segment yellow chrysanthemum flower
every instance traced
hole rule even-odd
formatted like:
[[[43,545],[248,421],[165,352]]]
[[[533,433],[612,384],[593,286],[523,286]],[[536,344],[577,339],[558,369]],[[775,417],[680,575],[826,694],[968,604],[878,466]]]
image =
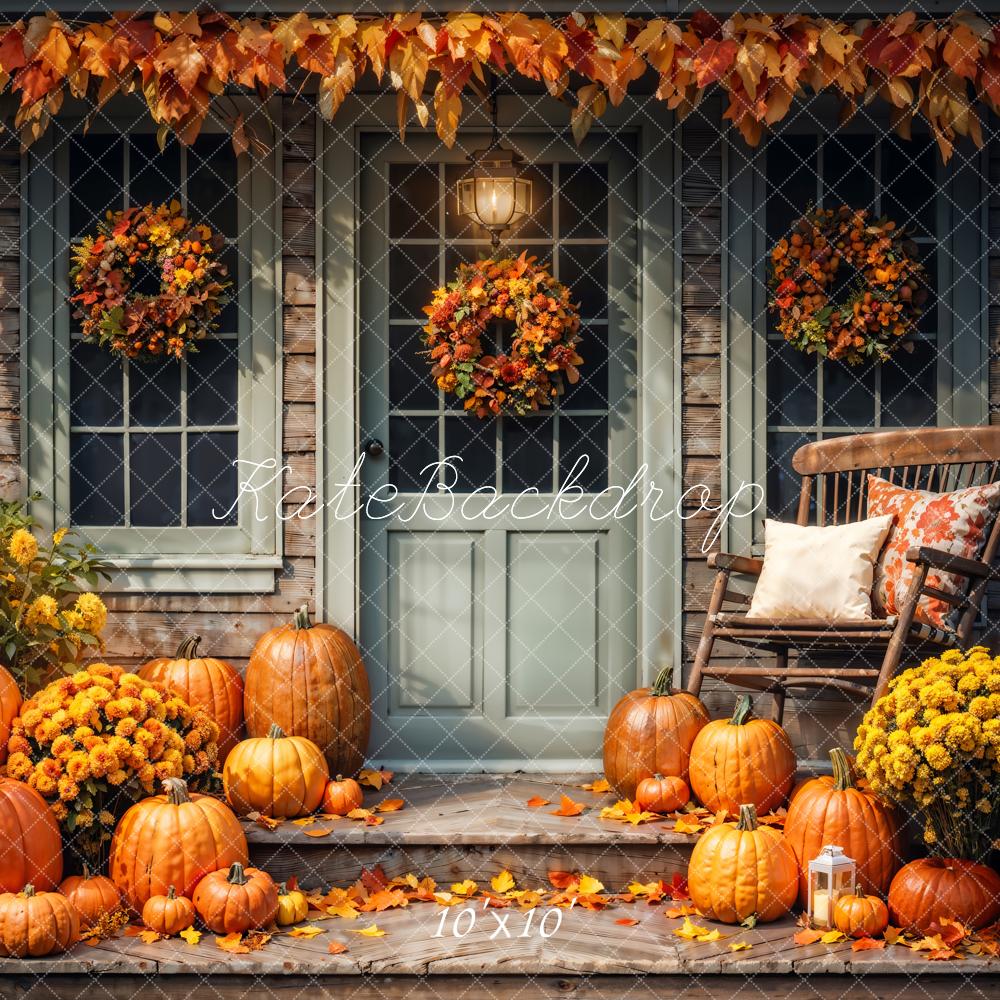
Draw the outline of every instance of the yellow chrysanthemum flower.
[[[84,593],[79,595],[75,603],[74,610],[82,617],[85,630],[96,636],[102,631],[106,624],[108,614],[106,606],[99,596],[93,593]],[[119,682],[120,684],[124,679],[124,675]]]
[[[33,534],[25,528],[17,528],[12,535],[8,547],[9,553],[16,563],[23,567],[27,567],[34,561],[38,554],[38,544]]]
[[[40,626],[58,627],[58,605],[55,599],[48,595],[40,595],[30,605],[25,618],[25,625],[29,630],[34,631]]]

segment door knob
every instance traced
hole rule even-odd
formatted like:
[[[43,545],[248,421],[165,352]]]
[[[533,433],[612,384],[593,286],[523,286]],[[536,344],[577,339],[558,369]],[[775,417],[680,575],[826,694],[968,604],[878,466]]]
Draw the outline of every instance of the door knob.
[[[365,442],[363,449],[366,456],[371,459],[379,459],[384,453],[384,447],[382,442],[376,438],[372,438]]]

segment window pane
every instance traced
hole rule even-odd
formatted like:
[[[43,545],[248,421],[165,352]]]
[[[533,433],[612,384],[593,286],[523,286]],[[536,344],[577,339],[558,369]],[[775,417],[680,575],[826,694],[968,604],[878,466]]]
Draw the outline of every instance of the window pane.
[[[481,486],[496,486],[496,422],[492,419],[482,420],[473,416],[456,416],[445,419],[445,449],[457,474],[457,483],[452,489],[456,492],[469,492]],[[446,470],[446,482],[450,483],[453,476],[450,470]]]
[[[608,163],[593,163],[573,164],[560,164],[560,186],[559,221],[561,238],[590,238],[607,239],[609,230],[608,209]]]
[[[562,415],[559,422],[560,486],[566,483],[575,465],[585,457],[588,463],[579,469],[573,479],[574,484],[579,485],[586,492],[599,492],[605,489],[608,483],[607,469],[608,463],[608,423],[606,417],[574,417]]]
[[[122,361],[112,357],[107,350],[94,344],[75,341],[71,344],[70,357],[71,424],[89,426],[121,426],[123,419],[123,386]]]
[[[202,133],[188,152],[188,214],[193,222],[207,224],[227,238],[238,236],[238,217],[237,164],[230,136],[226,134],[214,134]]]
[[[389,253],[390,319],[419,319],[423,322],[427,319],[422,308],[431,301],[433,289],[438,286],[438,250],[436,246],[420,245],[393,246]]]
[[[933,140],[926,136],[915,136],[910,140],[903,140],[893,136],[884,141],[882,147],[883,212],[900,226],[916,235],[930,236],[936,231],[936,196],[938,192],[937,170],[938,158]]]
[[[503,493],[517,493],[533,487],[544,493],[550,493],[553,488],[552,464],[553,448],[553,420],[551,416],[518,418],[503,417]]]
[[[217,256],[226,267],[228,273],[221,279],[229,285],[226,291],[226,304],[215,320],[217,333],[224,334],[234,334],[239,332],[239,296],[240,292],[239,281],[239,256],[236,247],[228,246]]]
[[[167,203],[174,199],[180,199],[181,190],[180,144],[172,135],[168,136],[164,150],[160,152],[156,136],[149,134],[141,134],[130,137],[129,188],[129,201],[132,206],[157,205]]]
[[[237,458],[238,436],[235,432],[223,433],[189,433],[188,440],[187,508],[189,526],[235,525],[238,520],[235,504],[238,486],[238,469],[235,463]]]
[[[882,367],[883,426],[928,426],[936,424],[937,405],[936,401],[938,353],[935,343],[916,340],[912,354],[901,348]]]
[[[606,339],[608,331],[607,326],[595,326],[582,329],[580,342],[577,349],[584,362],[579,368],[580,380],[574,385],[570,385],[564,374],[565,393],[561,398],[560,405],[562,409],[606,409],[608,405],[608,352]]]
[[[398,239],[435,238],[438,233],[439,182],[437,164],[389,164],[389,232],[391,238]]]
[[[81,236],[94,230],[96,222],[103,219],[107,210],[116,210],[124,207],[123,144],[119,136],[93,133],[86,136],[74,135],[70,141],[70,237]]]
[[[70,481],[72,523],[85,526],[115,526],[124,524],[124,483],[123,436],[118,434],[73,434],[71,438],[71,458]]]
[[[153,426],[176,425],[180,423],[180,400],[181,366],[176,360],[166,359],[161,361],[132,363],[129,367],[130,411],[130,424],[134,426]]]
[[[876,367],[873,363],[851,366],[841,361],[827,361],[823,365],[824,403],[824,424],[831,426],[870,426],[874,424]]]
[[[767,345],[768,362],[767,369],[768,423],[785,425],[812,426],[817,422],[816,355],[808,355],[795,349],[784,342],[769,341]]]
[[[558,276],[560,281],[571,288],[574,300],[580,303],[581,316],[584,320],[607,317],[608,304],[608,269],[607,248],[603,245],[563,245],[560,249]]]
[[[437,409],[439,394],[430,373],[430,366],[427,356],[421,353],[426,350],[421,338],[420,328],[405,326],[392,326],[389,330],[390,349],[389,354],[389,408],[406,408]]]
[[[133,433],[130,437],[130,516],[132,525],[162,527],[181,525],[181,468],[180,455],[181,435],[176,433],[157,434]]]
[[[775,135],[767,141],[767,192],[766,225],[769,242],[774,242],[787,233],[794,221],[800,217],[806,205],[817,201],[817,141],[814,136],[796,135]]]
[[[390,421],[389,457],[390,461],[389,481],[401,492],[422,492],[430,479],[437,471],[425,468],[438,461],[438,435],[437,418],[392,417]]]
[[[844,204],[857,208],[874,208],[875,198],[875,138],[874,134],[862,135],[851,135],[832,129],[822,146],[823,158],[824,208],[836,208]]]
[[[200,341],[198,353],[189,354],[187,358],[187,420],[189,425],[218,425],[235,424],[237,420],[238,375],[237,370],[237,343],[232,340],[210,340]]]
[[[814,439],[814,435],[805,435],[794,433],[776,433],[772,432],[767,435],[768,466],[766,480],[767,502],[767,513],[770,518],[793,522],[796,518],[801,487],[801,478],[792,468],[792,459],[798,448]]]

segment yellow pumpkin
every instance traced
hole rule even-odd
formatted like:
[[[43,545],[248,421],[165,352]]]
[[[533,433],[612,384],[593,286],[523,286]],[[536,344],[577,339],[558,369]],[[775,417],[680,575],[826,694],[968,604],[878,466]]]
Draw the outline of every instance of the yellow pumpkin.
[[[278,892],[278,909],[276,919],[278,925],[285,926],[301,922],[306,919],[309,908],[308,901],[304,893],[297,889],[288,889],[285,883],[281,883]]]

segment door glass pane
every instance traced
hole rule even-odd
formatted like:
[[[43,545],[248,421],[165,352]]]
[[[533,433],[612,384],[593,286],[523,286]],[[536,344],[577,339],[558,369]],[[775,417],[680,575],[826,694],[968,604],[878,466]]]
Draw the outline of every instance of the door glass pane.
[[[565,164],[560,164],[560,237],[573,239],[586,238],[606,239],[608,232],[608,176],[606,163]]]
[[[70,237],[82,236],[93,229],[95,218],[102,218],[107,211],[124,208],[124,181],[123,142],[120,136],[95,134],[72,136],[70,140]]]
[[[552,492],[553,486],[552,463],[553,449],[553,420],[551,416],[521,418],[509,417],[503,419],[503,492],[517,493],[532,488],[544,493]]]
[[[433,289],[438,286],[438,265],[439,249],[432,245],[407,244],[403,246],[394,246],[389,253],[389,277],[391,292],[390,319],[426,319],[423,309],[431,300]]]
[[[85,434],[73,434],[71,441],[71,517],[74,524],[85,526],[116,526],[124,523],[124,483],[123,436],[118,434]]]
[[[816,355],[806,355],[782,341],[769,341],[767,345],[768,357],[767,375],[768,395],[768,423],[799,426],[804,425],[810,426],[816,421],[817,409]]]
[[[822,145],[823,164],[824,208],[836,208],[845,204],[855,208],[874,208],[876,191],[875,157],[876,143],[873,135],[852,135],[832,130]]]
[[[559,422],[560,466],[560,486],[566,483],[578,462],[586,461],[586,465],[581,465],[573,476],[572,481],[586,492],[600,492],[608,487],[608,417],[573,416],[561,415]]]
[[[389,196],[390,200],[389,227],[390,238],[397,239],[435,238],[438,232],[439,188],[438,167],[435,163],[419,164],[389,164]]]
[[[496,427],[493,421],[480,419],[472,415],[448,417],[445,421],[445,449],[457,473],[457,481],[451,488],[456,492],[471,491],[481,486],[494,484],[496,477]],[[445,482],[450,484],[456,475],[448,471]]]
[[[426,350],[423,344],[420,327],[394,325],[389,328],[389,395],[391,408],[414,409],[437,409],[439,393],[430,374],[430,365],[422,352]]]
[[[237,524],[237,512],[234,503],[238,488],[237,447],[238,437],[236,433],[192,433],[188,435],[187,505],[188,524],[195,526],[232,525]]]
[[[134,206],[167,204],[174,199],[181,199],[181,153],[179,141],[169,134],[164,149],[161,153],[156,137],[148,134],[130,136],[129,189],[129,203]]]
[[[560,400],[560,408],[565,409],[606,409],[608,405],[608,361],[607,336],[608,330],[606,326],[583,327],[578,352],[585,362],[578,367],[580,377],[577,383],[571,384],[564,379],[566,391]]]
[[[130,424],[137,426],[159,426],[180,424],[181,367],[174,359],[159,362],[142,363],[138,362],[130,364],[129,373],[130,407]]]
[[[181,482],[180,453],[181,435],[176,433],[150,434],[133,432],[130,436],[130,514],[133,525],[159,527],[178,526],[181,522]]]
[[[782,521],[792,521],[796,520],[801,484],[800,476],[792,470],[792,459],[798,448],[814,439],[814,435],[807,435],[792,433],[769,433],[767,442],[768,462],[766,485],[768,516]]]
[[[122,363],[98,346],[77,341],[71,347],[70,384],[71,395],[70,420],[72,425],[101,426],[121,425],[123,418],[122,383]]]
[[[234,238],[238,235],[238,210],[237,163],[230,136],[226,134],[214,134],[202,132],[195,141],[188,156],[188,182],[187,187],[189,215],[196,222],[204,222],[223,235]]]
[[[236,423],[238,382],[237,359],[237,342],[233,340],[210,340],[202,343],[197,353],[189,356],[187,363],[187,423],[197,426],[214,425],[230,425]]]
[[[433,470],[427,468],[438,461],[438,418],[391,417],[390,425],[389,458],[390,462],[389,481],[401,492],[422,492],[434,474]]]
[[[608,303],[608,266],[607,247],[603,245],[580,245],[573,244],[561,246],[559,261],[559,280],[571,287],[574,298],[580,305],[581,316],[584,320],[606,318]]]
[[[876,369],[874,365],[862,365],[854,367],[841,363],[832,362],[823,364],[823,380],[824,424],[831,426],[869,426],[874,425],[876,396]]]
[[[882,368],[883,386],[883,423],[888,426],[930,426],[936,424],[937,402],[937,367],[938,357],[935,344],[927,341],[915,341],[912,353],[900,349]]]

